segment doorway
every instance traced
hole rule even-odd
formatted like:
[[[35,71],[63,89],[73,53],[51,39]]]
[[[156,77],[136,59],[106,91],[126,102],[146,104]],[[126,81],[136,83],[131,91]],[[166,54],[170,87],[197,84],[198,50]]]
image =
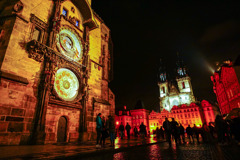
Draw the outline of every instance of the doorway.
[[[66,139],[67,135],[66,137],[67,127],[67,119],[63,116],[61,117],[60,118],[58,124],[57,138],[57,142],[66,142]]]

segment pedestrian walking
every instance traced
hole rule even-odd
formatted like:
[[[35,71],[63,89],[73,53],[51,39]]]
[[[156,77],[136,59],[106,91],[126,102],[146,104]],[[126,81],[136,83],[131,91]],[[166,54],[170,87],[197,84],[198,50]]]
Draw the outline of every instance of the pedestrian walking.
[[[177,144],[179,140],[180,134],[179,127],[178,129],[178,124],[173,117],[171,123],[172,134],[175,140],[176,145]]]
[[[172,130],[170,120],[169,122],[168,118],[165,118],[165,121],[163,122],[163,126],[166,136],[167,142],[168,140],[169,146],[173,145],[171,143],[171,134]]]
[[[160,129],[159,133],[160,131],[160,136],[163,140],[165,138],[164,133],[163,127],[161,125]]]
[[[124,133],[124,124],[123,126],[122,121],[120,127],[119,125],[119,130],[121,135],[121,139],[123,139]]]
[[[127,123],[126,127],[125,128],[127,132],[127,136],[129,140],[130,138],[130,134],[131,126]]]
[[[105,147],[105,139],[109,136],[106,126],[106,119],[104,116],[101,118],[102,122],[102,129],[101,134],[102,134],[101,138],[100,143],[102,146],[103,147]]]
[[[99,142],[101,138],[102,132],[101,134],[102,129],[102,125],[101,114],[100,112],[97,116],[96,121],[96,125],[97,137],[96,148],[101,148],[101,144],[100,146]]]
[[[209,126],[208,126],[210,131],[211,137],[214,138],[215,128],[212,122],[209,122]]]
[[[191,142],[191,138],[193,143],[194,143],[193,130],[190,126],[189,124],[187,128],[186,127],[186,131],[190,144]]]
[[[145,138],[146,136],[146,131],[147,133],[146,128],[146,126],[142,123],[144,122],[142,122],[139,128],[140,128],[140,134],[142,138]]]
[[[198,144],[200,143],[199,138],[200,131],[198,127],[194,124],[193,131],[194,134],[197,140]]]
[[[181,142],[186,143],[185,140],[185,130],[183,126],[182,125],[181,123],[179,127],[180,133],[180,138],[181,138],[180,142],[183,141]]]
[[[110,115],[109,114],[107,124],[107,128],[109,132],[110,139],[111,145],[112,148],[115,144],[114,141],[115,143],[115,123],[114,118]]]
[[[227,130],[227,125],[225,121],[224,121],[222,116],[221,115],[217,115],[215,120],[215,124],[217,133],[218,141],[219,144],[222,144],[226,142],[225,139],[225,134]]]
[[[138,130],[136,126],[134,128],[134,136],[137,137],[138,137]]]
[[[159,139],[160,139],[160,130],[157,126],[155,133],[156,131],[156,138]]]

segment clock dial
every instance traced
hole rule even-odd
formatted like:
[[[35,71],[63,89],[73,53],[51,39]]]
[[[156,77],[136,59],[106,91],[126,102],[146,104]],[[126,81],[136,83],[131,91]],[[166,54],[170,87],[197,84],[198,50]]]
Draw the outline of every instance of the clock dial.
[[[60,52],[67,57],[75,61],[79,61],[81,59],[82,55],[82,44],[80,39],[75,32],[67,28],[62,28],[57,36],[57,46]]]
[[[62,68],[58,70],[55,75],[54,88],[56,92],[60,98],[66,101],[72,101],[77,97],[79,88],[79,82],[77,77],[73,72],[68,69],[64,68]]]

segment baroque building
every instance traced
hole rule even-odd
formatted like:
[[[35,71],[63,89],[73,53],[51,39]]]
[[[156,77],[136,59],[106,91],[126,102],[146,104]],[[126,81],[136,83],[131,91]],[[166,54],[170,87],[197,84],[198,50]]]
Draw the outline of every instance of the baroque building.
[[[188,105],[184,104],[180,106],[173,106],[173,108],[169,111],[165,110],[165,109],[159,113],[152,111],[149,116],[149,121],[150,131],[156,130],[157,127],[160,128],[165,120],[165,118],[169,118],[170,121],[172,120],[170,118],[174,118],[178,123],[183,125],[185,129],[189,124],[192,128],[194,124],[199,127],[203,125],[203,123],[205,123],[209,124],[209,122],[214,122],[215,120],[216,115],[219,114],[217,107],[205,100],[202,100],[201,103],[192,103]]]
[[[220,110],[221,114],[228,114],[232,109],[236,108],[240,108],[240,88],[239,79],[240,75],[239,62],[239,57],[236,61],[235,65],[230,61],[224,61],[215,72],[213,76],[211,76],[211,79],[213,83],[213,88],[214,92],[216,95]]]
[[[139,128],[142,122],[146,127],[147,131],[149,131],[149,110],[145,109],[145,107],[142,101],[140,99],[136,104],[134,108],[134,109],[129,110],[128,111],[126,106],[124,106],[124,109],[119,111],[118,115],[115,115],[116,125],[116,130],[118,131],[120,124],[123,124],[124,126],[125,127],[127,123],[131,126],[131,133],[132,133],[134,128],[136,127],[138,130],[139,132],[140,128]]]
[[[168,80],[166,69],[164,65],[160,59],[159,78],[159,82],[158,82],[160,97],[159,96],[160,102],[160,112],[164,109],[169,111],[171,110],[173,106],[179,106],[183,104],[190,104],[195,101],[195,97],[194,97],[191,83],[191,79],[188,75],[185,67],[182,60],[181,60],[179,56],[176,64],[177,66],[177,76],[175,81]]]
[[[102,113],[106,118],[109,114],[114,115],[115,111],[115,96],[107,84],[112,80],[113,72],[112,68],[113,58],[112,42],[109,29],[104,22],[91,8],[91,0],[10,0],[2,0],[0,3],[0,110],[0,145],[41,144],[61,142],[72,142],[89,140],[95,137],[96,128],[95,119],[97,114]]]

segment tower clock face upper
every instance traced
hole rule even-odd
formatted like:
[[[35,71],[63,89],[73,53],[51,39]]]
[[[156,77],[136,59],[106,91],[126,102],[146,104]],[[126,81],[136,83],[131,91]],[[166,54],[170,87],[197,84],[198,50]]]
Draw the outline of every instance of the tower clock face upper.
[[[64,68],[62,68],[58,70],[55,75],[54,88],[56,92],[60,98],[66,101],[72,101],[77,97],[79,88],[79,82],[77,77],[71,70]]]
[[[75,61],[79,61],[81,59],[83,50],[82,43],[80,39],[76,33],[72,30],[67,28],[62,28],[59,33],[56,37],[57,46],[60,52],[67,57]]]

